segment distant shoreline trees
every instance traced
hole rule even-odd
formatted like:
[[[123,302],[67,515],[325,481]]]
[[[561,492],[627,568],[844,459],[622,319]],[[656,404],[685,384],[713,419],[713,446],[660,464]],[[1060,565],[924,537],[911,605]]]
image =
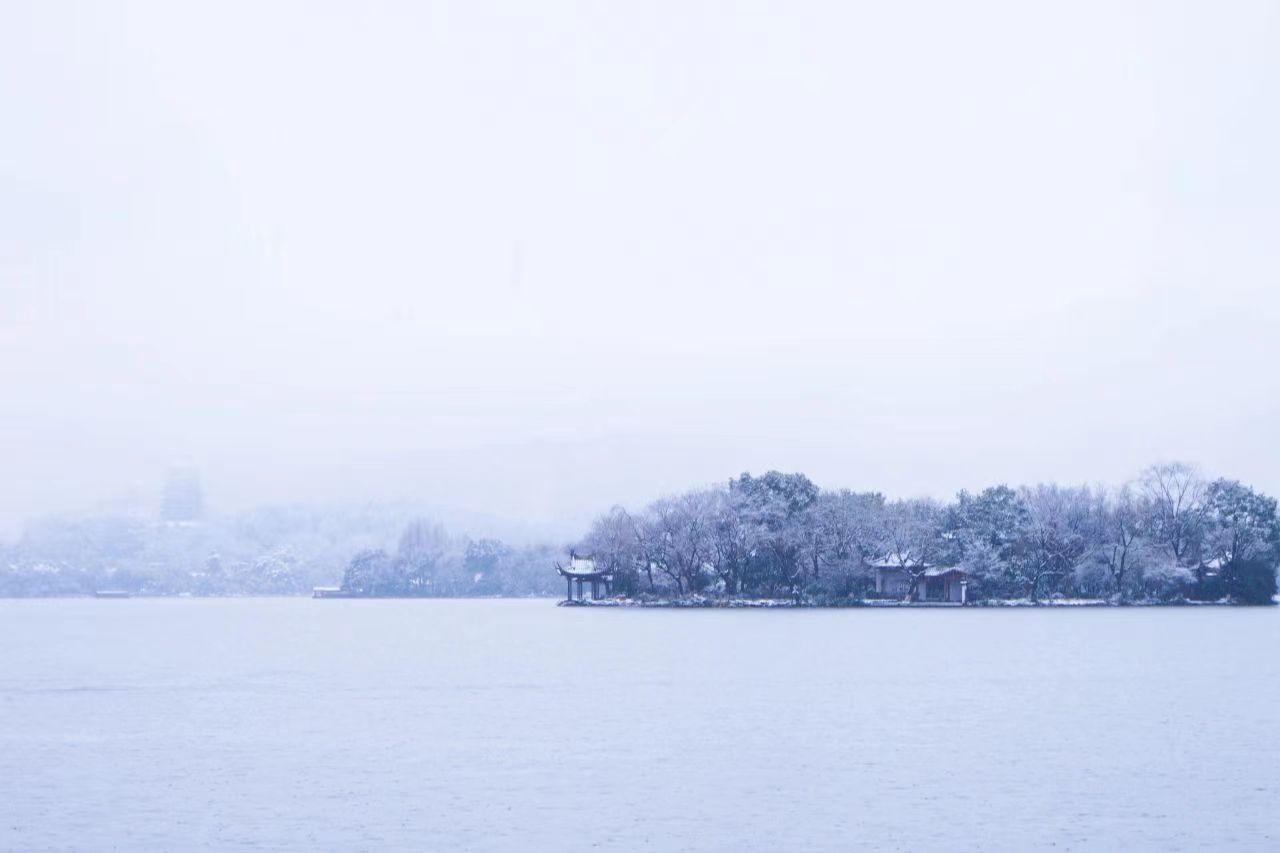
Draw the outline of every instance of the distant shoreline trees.
[[[354,555],[343,574],[340,589],[352,595],[366,597],[462,597],[495,596],[521,597],[551,594],[556,579],[550,569],[556,552],[552,547],[513,548],[496,539],[453,539],[440,525],[424,520],[414,520],[405,528],[394,555],[382,549],[366,549]]]
[[[51,517],[31,523],[16,543],[0,545],[0,597],[29,597],[88,595],[106,589],[161,596],[303,595],[344,578],[359,595],[553,595],[559,584],[550,568],[558,551],[551,546],[519,547],[488,539],[449,536],[441,526],[420,519],[411,507],[358,505],[321,507],[266,507],[231,515],[206,515],[202,520],[160,521],[125,514]],[[399,542],[389,557],[384,545]]]
[[[1191,465],[1172,463],[1149,467],[1136,481],[1117,488],[1047,484],[1014,488],[1000,484],[975,493],[962,491],[949,504],[927,499],[888,500],[881,493],[819,490],[804,474],[772,472],[759,476],[744,474],[720,486],[663,498],[635,513],[616,507],[598,519],[575,548],[615,574],[615,589],[632,597],[679,597],[693,594],[724,598],[783,597],[820,603],[854,600],[874,595],[873,564],[900,567],[915,587],[928,567],[955,566],[969,574],[969,599],[1109,598],[1116,603],[1230,599],[1239,603],[1269,603],[1276,591],[1276,567],[1280,560],[1280,523],[1275,499],[1231,479],[1205,479]]]

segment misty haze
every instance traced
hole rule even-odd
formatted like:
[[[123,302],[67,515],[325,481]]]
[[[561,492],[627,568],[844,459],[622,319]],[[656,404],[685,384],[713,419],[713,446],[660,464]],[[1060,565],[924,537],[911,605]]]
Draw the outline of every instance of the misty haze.
[[[94,2],[0,3],[0,830],[0,850],[775,850],[1276,849],[1279,731],[1280,397],[1280,3],[745,3]]]

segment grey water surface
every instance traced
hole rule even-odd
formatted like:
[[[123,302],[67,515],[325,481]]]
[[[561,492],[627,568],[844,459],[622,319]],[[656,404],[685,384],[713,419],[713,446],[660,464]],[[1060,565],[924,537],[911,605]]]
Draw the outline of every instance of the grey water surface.
[[[1280,608],[700,611],[555,608],[553,602],[504,600],[76,599],[0,601],[0,848],[16,850],[773,850],[1278,849],[1280,842]]]

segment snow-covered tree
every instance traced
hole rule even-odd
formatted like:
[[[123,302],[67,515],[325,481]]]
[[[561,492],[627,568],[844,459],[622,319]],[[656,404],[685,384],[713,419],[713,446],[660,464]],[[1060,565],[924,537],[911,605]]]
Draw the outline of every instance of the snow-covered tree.
[[[1277,519],[1277,504],[1276,500],[1234,480],[1219,479],[1212,482],[1207,489],[1207,506],[1205,530],[1205,551],[1209,558],[1218,560],[1224,565],[1233,561],[1260,558],[1269,559],[1280,545],[1280,523]]]
[[[975,495],[962,490],[947,511],[944,526],[946,561],[962,568],[969,574],[976,586],[975,592],[988,596],[1009,594],[1015,590],[1018,580],[1017,568],[1021,555],[1021,549],[1026,543],[1030,513],[1020,493],[1004,484],[985,489]]]
[[[1149,515],[1146,524],[1151,544],[1164,550],[1167,561],[1180,566],[1190,566],[1198,561],[1207,508],[1207,484],[1195,467],[1185,463],[1173,462],[1148,467],[1140,476],[1138,488],[1145,499],[1144,506]]]
[[[637,529],[636,521],[623,507],[616,507],[595,520],[586,535],[573,550],[593,557],[599,567],[613,573],[615,590],[623,594],[635,594],[641,591],[640,579],[642,574],[652,582],[649,565],[642,554],[641,537]]]
[[[804,559],[808,568],[809,588],[820,594],[848,597],[857,592],[865,592],[872,582],[867,566],[868,561],[879,555],[878,535],[885,504],[883,496],[877,493],[858,493],[846,489],[821,493],[803,521]]]
[[[1088,487],[1064,487],[1053,484],[1043,484],[1033,487],[1023,487],[1020,495],[1028,510],[1028,522],[1023,531],[1018,557],[1013,568],[1022,584],[1025,595],[1034,602],[1049,583],[1058,583],[1074,575],[1093,542],[1090,536],[1092,495]]]
[[[925,570],[938,564],[945,554],[944,515],[942,507],[931,499],[918,498],[887,502],[878,516],[878,542],[883,559],[906,571],[910,579],[910,595],[914,593]]]
[[[1101,489],[1095,493],[1093,534],[1095,541],[1093,552],[1099,564],[1104,567],[1113,592],[1122,601],[1139,585],[1146,560],[1148,526],[1153,515],[1149,509],[1147,500],[1128,486],[1124,486],[1112,495]]]
[[[730,492],[736,493],[746,521],[752,528],[754,545],[747,569],[747,586],[760,590],[791,595],[798,595],[803,567],[801,561],[806,539],[803,526],[819,496],[819,489],[804,474],[770,471],[758,478],[746,473],[729,483]]]

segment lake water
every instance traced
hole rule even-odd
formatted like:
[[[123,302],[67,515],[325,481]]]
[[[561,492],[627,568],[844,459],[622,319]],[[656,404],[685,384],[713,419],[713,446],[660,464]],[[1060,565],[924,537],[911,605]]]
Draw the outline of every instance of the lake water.
[[[560,850],[1137,849],[1280,850],[1280,609],[1204,609],[684,611],[556,608],[550,601],[150,600],[0,600],[0,848],[18,850]]]

